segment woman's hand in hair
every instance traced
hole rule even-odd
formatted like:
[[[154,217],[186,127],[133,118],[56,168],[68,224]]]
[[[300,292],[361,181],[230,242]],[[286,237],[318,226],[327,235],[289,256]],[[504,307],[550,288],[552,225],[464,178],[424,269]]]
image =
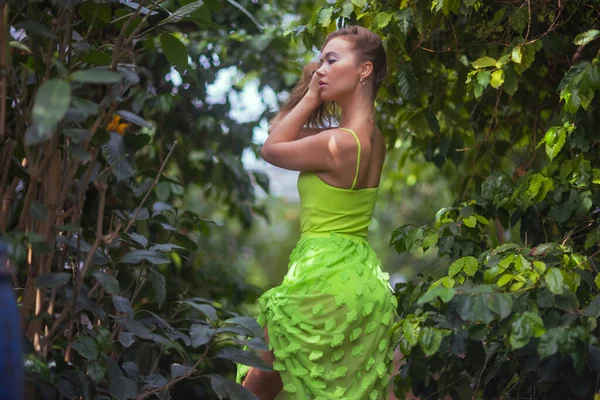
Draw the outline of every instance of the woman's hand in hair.
[[[311,62],[305,67],[304,72],[304,77],[305,81],[308,81],[307,89],[306,93],[304,97],[308,100],[315,102],[315,108],[319,106],[323,102],[320,96],[319,81],[320,79],[316,72],[319,66],[319,64],[315,62]],[[310,80],[307,79],[310,77]]]

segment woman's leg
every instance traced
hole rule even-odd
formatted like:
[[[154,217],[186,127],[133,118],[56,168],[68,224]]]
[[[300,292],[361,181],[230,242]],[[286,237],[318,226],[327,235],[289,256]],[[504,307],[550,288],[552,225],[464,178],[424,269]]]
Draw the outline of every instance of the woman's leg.
[[[283,387],[283,385],[278,371],[263,371],[257,368],[251,367],[241,386],[246,388],[256,395],[259,400],[272,400],[279,394]],[[272,367],[275,359],[273,352],[269,351],[263,351],[260,357],[264,361],[270,366]],[[265,340],[268,348],[269,340],[267,326],[264,329]]]

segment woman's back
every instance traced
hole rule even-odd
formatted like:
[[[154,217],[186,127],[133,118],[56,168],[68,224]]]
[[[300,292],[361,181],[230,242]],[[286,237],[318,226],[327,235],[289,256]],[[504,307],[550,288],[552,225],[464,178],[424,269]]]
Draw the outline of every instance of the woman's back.
[[[315,171],[304,171],[299,174],[297,185],[301,204],[301,234],[332,232],[366,238],[377,198],[379,177],[381,169],[382,157],[381,148],[377,146],[373,147],[369,142],[365,147],[358,136],[353,130],[341,127],[354,137],[356,155],[345,155],[347,159],[354,163],[341,172],[345,175],[342,180],[353,178],[350,188],[337,187],[328,182]],[[373,187],[357,188],[362,174],[362,181],[375,182]],[[366,156],[363,148],[367,147]]]
[[[359,173],[355,188],[373,188],[379,186],[382,168],[385,160],[386,150],[386,146],[385,139],[377,127],[374,127],[373,131],[365,134],[366,130],[364,126],[359,126],[351,130],[357,135],[360,142],[361,153]],[[315,172],[323,182],[331,186],[342,188],[350,188],[355,172],[354,168],[357,163],[356,144],[351,142],[352,150],[349,151],[343,166],[339,170],[335,170],[323,172]]]

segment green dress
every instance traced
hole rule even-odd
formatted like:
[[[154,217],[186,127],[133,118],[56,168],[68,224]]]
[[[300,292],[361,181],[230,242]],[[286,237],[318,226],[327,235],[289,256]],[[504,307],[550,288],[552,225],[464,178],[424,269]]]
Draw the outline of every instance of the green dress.
[[[378,188],[355,189],[360,161],[360,143],[353,130],[345,129],[353,134],[358,144],[358,159],[354,181],[350,189],[337,188],[325,183],[313,172],[304,171],[300,173],[297,184],[301,206],[301,236],[289,258],[288,271],[281,285],[270,289],[259,298],[260,313],[256,320],[263,327],[268,324],[269,347],[275,355],[274,370],[279,371],[284,390],[277,398],[305,400],[354,399],[386,399],[393,367],[392,361],[397,335],[389,332],[398,317],[396,313],[397,302],[387,274],[382,271],[381,262],[367,240],[367,233],[378,194]],[[238,363],[236,381],[240,384],[250,368]]]

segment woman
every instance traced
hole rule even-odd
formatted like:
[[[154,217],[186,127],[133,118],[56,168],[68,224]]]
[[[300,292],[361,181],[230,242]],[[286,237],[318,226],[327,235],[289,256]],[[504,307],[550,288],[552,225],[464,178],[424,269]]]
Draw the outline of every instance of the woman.
[[[385,141],[374,122],[374,102],[378,89],[386,74],[386,55],[380,38],[365,28],[352,26],[330,33],[326,39],[316,70],[306,69],[303,78],[271,125],[260,155],[268,162],[282,168],[301,171],[297,182],[301,205],[301,237],[291,254],[287,273],[282,284],[264,293],[259,300],[261,312],[257,320],[264,330],[269,350],[261,356],[275,370],[268,372],[238,364],[237,380],[261,399],[273,399],[283,390],[289,399],[384,399],[389,385],[396,337],[389,334],[396,316],[396,301],[386,273],[382,272],[380,261],[367,241],[367,232],[378,193],[378,186],[386,149]],[[327,127],[333,121],[332,106],[334,102],[341,110],[339,127]]]

